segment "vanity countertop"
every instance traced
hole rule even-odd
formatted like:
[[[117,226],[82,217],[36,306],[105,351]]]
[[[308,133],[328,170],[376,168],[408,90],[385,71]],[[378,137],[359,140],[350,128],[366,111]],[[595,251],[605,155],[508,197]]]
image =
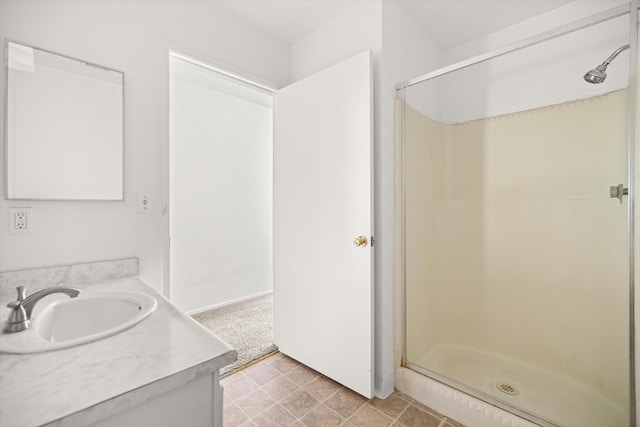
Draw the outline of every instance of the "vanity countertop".
[[[187,315],[175,307],[138,277],[134,276],[111,280],[84,287],[85,290],[132,291],[150,294],[157,299],[157,307],[149,317],[126,331],[97,341],[75,347],[48,352],[27,354],[12,354],[0,353],[0,425],[4,427],[18,426],[23,427],[47,425],[56,426],[86,426],[109,415],[129,408],[191,381],[203,375],[209,375],[237,358],[236,352]],[[0,301],[3,306],[8,302]]]

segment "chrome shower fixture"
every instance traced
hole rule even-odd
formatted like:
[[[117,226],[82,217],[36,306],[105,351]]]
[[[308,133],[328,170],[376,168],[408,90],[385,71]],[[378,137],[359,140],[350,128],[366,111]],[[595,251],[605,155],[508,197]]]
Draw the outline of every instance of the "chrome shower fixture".
[[[625,44],[627,45],[622,46],[616,50],[600,65],[599,65],[594,69],[587,72],[584,76],[584,80],[589,83],[596,84],[602,83],[606,78],[606,70],[608,65],[623,51],[630,48],[630,44]]]

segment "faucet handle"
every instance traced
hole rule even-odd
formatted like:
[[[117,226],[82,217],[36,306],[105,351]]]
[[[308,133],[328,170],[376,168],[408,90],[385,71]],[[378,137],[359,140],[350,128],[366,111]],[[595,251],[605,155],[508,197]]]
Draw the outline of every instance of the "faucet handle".
[[[18,298],[17,301],[22,302],[26,297],[26,287],[23,285],[19,285],[16,289],[18,294]]]
[[[12,333],[21,331],[27,329],[29,325],[29,318],[23,303],[25,299],[26,287],[21,285],[16,288],[18,295],[18,299],[7,304],[7,307],[12,309],[3,329],[3,333]]]
[[[26,288],[24,285],[20,285],[16,287],[17,293],[17,300],[11,302],[7,304],[7,307],[12,308],[19,307],[17,306],[23,305],[22,304],[26,297]]]

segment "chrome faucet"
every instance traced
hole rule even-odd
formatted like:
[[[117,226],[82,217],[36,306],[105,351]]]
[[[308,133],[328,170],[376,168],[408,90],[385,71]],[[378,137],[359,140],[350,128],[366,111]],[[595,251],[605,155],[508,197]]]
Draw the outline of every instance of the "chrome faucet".
[[[52,287],[41,290],[25,298],[26,288],[23,286],[17,286],[18,300],[8,303],[7,307],[12,308],[3,330],[4,333],[13,333],[23,331],[28,329],[32,312],[35,304],[45,296],[55,293],[64,293],[72,298],[76,297],[81,292],[77,289],[61,287]]]

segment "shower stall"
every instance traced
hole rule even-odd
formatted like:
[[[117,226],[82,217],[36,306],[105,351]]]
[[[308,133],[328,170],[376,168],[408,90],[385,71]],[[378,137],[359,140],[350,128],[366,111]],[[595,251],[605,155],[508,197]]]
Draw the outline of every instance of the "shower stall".
[[[634,284],[635,270],[635,178],[637,22],[637,1],[548,31],[511,46],[476,57],[398,84],[396,104],[396,140],[399,159],[397,177],[399,238],[397,262],[402,288],[402,352],[398,388],[411,394],[427,393],[426,403],[456,418],[456,402],[497,422],[501,415],[486,414],[494,409],[506,417],[500,425],[525,425],[599,427],[635,425]]]

